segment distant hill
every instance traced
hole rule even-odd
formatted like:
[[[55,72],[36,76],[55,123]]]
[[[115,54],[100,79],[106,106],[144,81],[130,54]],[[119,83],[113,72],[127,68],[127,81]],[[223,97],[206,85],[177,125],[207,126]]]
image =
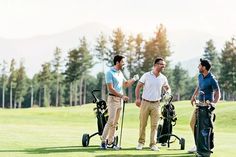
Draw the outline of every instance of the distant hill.
[[[41,70],[41,66],[44,62],[48,62],[52,60],[55,49],[57,47],[61,48],[63,53],[63,58],[66,58],[68,51],[79,46],[79,39],[84,36],[87,38],[91,51],[94,52],[94,45],[96,40],[100,33],[103,32],[107,35],[111,35],[113,29],[117,28],[109,28],[99,23],[86,23],[88,24],[81,25],[70,30],[55,34],[48,35],[36,36],[26,39],[10,39],[0,38],[0,63],[4,59],[9,63],[12,58],[16,58],[18,64],[21,58],[25,61],[26,70],[29,77],[32,77],[33,75]],[[177,62],[181,62],[183,67],[188,70],[190,75],[194,75],[195,72],[196,74],[198,61],[203,52],[203,49],[207,40],[212,39],[214,40],[218,49],[221,49],[226,39],[202,32],[198,32],[191,30],[167,30],[167,34],[171,45],[170,50],[174,52],[171,58],[171,63],[173,67]],[[91,71],[92,75],[96,75],[102,68],[101,64],[97,64]],[[142,35],[147,39],[153,37],[155,29],[148,32],[146,32]],[[129,31],[124,29],[124,30],[128,35],[132,33],[134,34],[138,32]]]
[[[179,63],[181,63],[182,68],[188,71],[189,76],[193,77],[194,76],[198,74],[198,71],[199,59],[202,57],[198,56],[200,57],[195,57],[191,59],[182,61],[180,62],[175,62],[171,63],[171,67],[174,68],[175,65]]]
[[[112,31],[111,29],[101,24],[97,23],[87,23],[87,24],[79,26],[73,29],[63,32],[57,34],[38,36],[26,39],[8,39],[0,38],[0,63],[4,58],[9,63],[12,58],[15,58],[19,62],[22,58],[25,62],[26,70],[28,75],[31,77],[41,69],[41,65],[45,62],[48,62],[52,60],[55,49],[57,47],[61,48],[63,53],[63,58],[66,58],[67,52],[71,49],[79,47],[79,39],[85,36],[88,41],[90,48],[98,36],[101,32],[108,33]]]

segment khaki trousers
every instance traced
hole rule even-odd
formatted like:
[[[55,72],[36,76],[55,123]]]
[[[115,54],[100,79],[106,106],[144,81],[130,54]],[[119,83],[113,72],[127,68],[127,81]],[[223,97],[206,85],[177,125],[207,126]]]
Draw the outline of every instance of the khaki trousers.
[[[190,126],[192,130],[192,131],[194,135],[194,129],[196,122],[196,114],[197,110],[196,109],[198,108],[195,108],[192,114],[192,116],[190,122]]]
[[[118,121],[120,116],[120,113],[122,108],[123,100],[121,98],[113,96],[108,96],[107,104],[108,108],[108,120],[104,128],[103,133],[101,137],[102,141],[105,142],[107,138],[109,144],[113,142],[117,125],[118,125]]]
[[[139,138],[138,142],[142,144],[146,143],[145,142],[145,134],[148,118],[150,116],[151,127],[150,142],[149,146],[151,147],[152,146],[156,144],[156,139],[157,125],[159,121],[160,117],[160,102],[152,103],[145,101],[141,101],[140,114],[139,118],[140,120],[139,134]]]

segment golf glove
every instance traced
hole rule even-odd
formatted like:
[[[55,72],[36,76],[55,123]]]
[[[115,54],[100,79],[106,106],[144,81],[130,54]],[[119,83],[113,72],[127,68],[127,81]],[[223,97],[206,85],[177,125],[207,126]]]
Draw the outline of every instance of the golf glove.
[[[168,92],[166,92],[163,96],[163,98],[167,100],[171,98],[171,94]]]
[[[132,79],[135,81],[137,81],[139,79],[139,75],[137,74],[135,75],[134,75]]]

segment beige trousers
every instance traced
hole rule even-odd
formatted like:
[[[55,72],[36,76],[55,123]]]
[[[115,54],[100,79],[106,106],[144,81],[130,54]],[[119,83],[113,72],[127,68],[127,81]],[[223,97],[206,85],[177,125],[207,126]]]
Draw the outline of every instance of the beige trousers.
[[[152,103],[146,101],[142,101],[141,103],[140,112],[140,118],[139,116],[140,121],[139,134],[139,138],[138,142],[144,144],[145,142],[145,134],[148,118],[150,116],[151,127],[150,142],[149,146],[151,147],[151,146],[156,144],[156,139],[157,125],[159,121],[160,117],[160,102]]]
[[[192,116],[190,122],[190,126],[192,130],[192,131],[194,135],[194,129],[196,122],[196,109],[198,108],[195,108],[192,114]]]
[[[103,133],[101,137],[102,141],[105,142],[107,138],[109,144],[113,142],[117,125],[118,125],[118,121],[120,116],[120,113],[122,108],[123,100],[121,98],[113,96],[108,96],[107,104],[108,108],[108,120],[104,128]]]

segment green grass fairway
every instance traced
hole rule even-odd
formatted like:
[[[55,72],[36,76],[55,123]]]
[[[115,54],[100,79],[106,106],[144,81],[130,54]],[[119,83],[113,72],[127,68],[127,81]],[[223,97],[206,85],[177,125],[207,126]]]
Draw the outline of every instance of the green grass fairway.
[[[125,116],[122,143],[122,150],[99,150],[100,139],[97,135],[91,139],[89,147],[83,148],[81,140],[82,136],[85,132],[91,134],[97,131],[97,126],[95,114],[93,112],[93,108],[95,104],[86,105],[75,107],[49,108],[17,109],[13,110],[5,109],[4,110],[0,109],[0,157],[19,157],[23,156],[28,157],[36,156],[51,157],[74,157],[95,156],[100,157],[104,156],[108,157],[113,156],[118,157],[143,156],[152,157],[150,156],[169,157],[191,157],[195,155],[187,154],[187,151],[194,143],[192,134],[189,125],[190,116],[193,109],[188,101],[184,101],[180,102],[174,102],[178,118],[177,124],[172,132],[181,137],[184,137],[186,141],[185,145],[185,150],[179,150],[180,146],[177,141],[170,146],[170,148],[162,147],[160,152],[153,152],[148,149],[150,130],[150,123],[148,123],[146,138],[146,148],[140,151],[134,150],[137,144],[139,121],[139,109],[133,104],[127,104],[125,111]],[[235,150],[236,148],[236,102],[222,102],[217,105],[216,114],[217,116],[215,126],[215,145],[213,157],[231,157],[236,156]]]

